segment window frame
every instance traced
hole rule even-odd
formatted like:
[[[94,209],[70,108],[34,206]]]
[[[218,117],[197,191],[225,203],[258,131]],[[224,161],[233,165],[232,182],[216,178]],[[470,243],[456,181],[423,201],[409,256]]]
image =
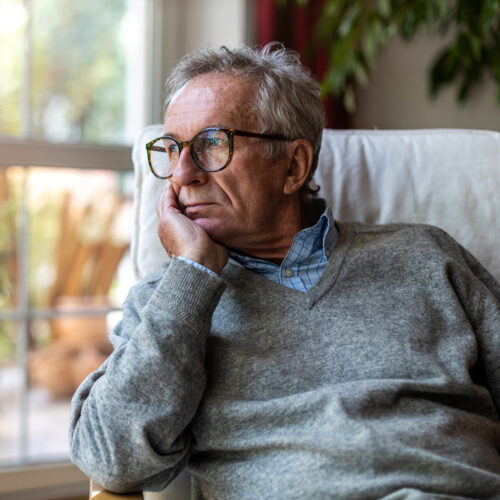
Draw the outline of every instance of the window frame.
[[[209,7],[203,5],[200,14],[200,5],[194,0],[145,0],[145,10],[146,36],[144,42],[144,69],[146,76],[144,114],[145,125],[163,121],[163,86],[166,78],[180,57],[194,48],[187,38],[187,26],[196,18],[204,19],[203,10]],[[13,139],[0,135],[0,168],[11,166],[116,170],[120,172],[132,171],[131,147],[115,145],[69,144],[57,144],[29,139]],[[34,500],[64,498],[88,493],[88,480],[81,471],[67,460],[40,463],[29,462],[14,464],[6,468],[0,468],[0,496],[16,497]],[[23,319],[26,326],[31,319],[53,317],[64,314],[53,310],[31,309],[27,306],[0,312],[0,321]],[[240,41],[253,45],[255,41],[253,32],[255,23],[254,2],[250,0],[238,0],[238,4],[245,9],[245,25],[239,27]],[[200,46],[220,37],[220,26],[202,33],[196,43]],[[26,234],[20,234],[22,252],[26,253],[22,260],[27,263],[27,255],[25,242]],[[90,315],[103,313],[94,309],[83,312]],[[22,119],[26,122],[29,118],[28,111],[24,109]],[[29,56],[29,47],[25,47],[24,58]],[[23,90],[25,99],[29,90],[26,86]],[[24,0],[26,6],[33,0]],[[26,305],[27,296],[21,300]],[[78,310],[78,315],[82,315],[83,310]],[[242,20],[234,18],[236,24]],[[27,267],[22,269],[25,276]],[[26,210],[22,217],[28,216]],[[212,0],[216,3],[222,0]]]
[[[30,307],[27,293],[28,247],[28,216],[25,196],[23,196],[20,217],[18,272],[19,276],[19,299],[13,308],[0,311],[0,321],[14,321],[19,323],[19,349],[17,362],[23,367],[23,390],[20,403],[20,460],[0,466],[0,496],[21,496],[26,499],[65,498],[88,494],[88,478],[68,459],[55,459],[41,463],[35,459],[30,459],[27,454],[28,382],[27,374],[28,360],[28,325],[34,319],[46,319],[72,315],[85,316],[99,316],[121,309],[109,307],[90,307],[84,310],[60,312],[54,309],[39,309]],[[109,170],[117,172],[131,172],[133,168],[131,156],[132,146],[111,145],[59,143],[0,135],[0,169],[18,165],[27,169],[36,167],[76,169]],[[144,125],[161,120],[162,91],[166,68],[164,42],[166,36],[162,28],[166,7],[162,0],[144,0],[145,15],[143,72],[149,77],[143,90]],[[26,123],[28,112],[25,104],[22,108],[22,119],[25,124],[25,134],[29,136],[29,128]],[[25,41],[24,57],[29,58],[29,41]],[[23,100],[28,98],[27,85],[23,84]],[[176,60],[177,54],[171,53],[167,60]],[[30,68],[27,62],[26,77],[30,76]],[[30,8],[31,0],[25,0],[25,5]],[[181,1],[175,0],[176,5]]]
[[[51,495],[46,498],[66,498],[70,495],[83,495],[88,489],[88,480],[80,470],[67,459],[55,458],[42,463],[28,456],[28,446],[29,391],[28,382],[28,330],[30,322],[37,319],[47,319],[76,316],[101,316],[121,309],[110,307],[90,307],[79,310],[67,310],[61,311],[51,308],[35,308],[30,305],[28,293],[28,277],[29,219],[24,192],[20,208],[20,220],[18,238],[18,263],[19,289],[18,300],[14,307],[0,311],[0,321],[11,321],[19,324],[17,344],[17,364],[23,368],[23,380],[19,403],[19,438],[20,458],[0,468],[0,497],[4,493],[8,495],[22,493],[24,498],[44,498],[44,489],[52,488]],[[27,169],[39,167],[109,170],[117,172],[129,172],[133,170],[130,147],[53,144],[34,141],[10,140],[0,140],[0,149],[2,153],[0,168],[7,168],[11,166],[21,166]]]
[[[4,167],[12,166],[62,168],[95,169],[102,169],[120,171],[132,171],[131,146],[109,146],[84,144],[52,143],[42,141],[0,138],[0,148],[2,152],[0,160],[0,165]]]

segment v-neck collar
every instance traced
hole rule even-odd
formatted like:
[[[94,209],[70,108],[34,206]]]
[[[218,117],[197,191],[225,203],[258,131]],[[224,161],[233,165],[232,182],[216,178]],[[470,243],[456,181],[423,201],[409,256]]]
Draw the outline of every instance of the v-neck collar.
[[[339,223],[334,221],[338,232],[338,238],[337,243],[319,280],[310,288],[304,292],[283,286],[244,268],[237,264],[229,261],[220,276],[227,281],[230,286],[244,287],[254,280],[263,289],[263,293],[269,293],[274,295],[278,295],[284,300],[293,302],[297,305],[310,309],[335,285],[356,232],[354,226],[348,223]]]

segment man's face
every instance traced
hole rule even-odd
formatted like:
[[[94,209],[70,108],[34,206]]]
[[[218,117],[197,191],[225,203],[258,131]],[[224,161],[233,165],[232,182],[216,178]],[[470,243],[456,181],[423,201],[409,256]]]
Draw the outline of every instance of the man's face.
[[[214,240],[229,247],[244,250],[254,247],[261,240],[267,241],[273,233],[279,230],[286,196],[283,191],[287,167],[286,155],[277,160],[268,160],[264,154],[265,140],[235,136],[233,158],[228,167],[222,171],[209,173],[203,171],[194,164],[188,149],[184,148],[170,181],[182,210],[188,217],[204,228]],[[257,121],[250,111],[254,90],[252,83],[233,76],[212,73],[199,76],[187,83],[170,104],[167,110],[164,126],[165,133],[183,141],[191,139],[199,130],[212,126],[218,126],[260,133]]]

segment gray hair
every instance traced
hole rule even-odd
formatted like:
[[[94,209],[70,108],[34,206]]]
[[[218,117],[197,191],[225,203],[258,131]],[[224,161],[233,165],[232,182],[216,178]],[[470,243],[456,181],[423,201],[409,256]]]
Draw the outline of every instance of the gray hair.
[[[165,111],[175,95],[189,80],[206,73],[222,73],[242,77],[251,78],[256,82],[257,90],[253,106],[253,110],[263,133],[281,134],[289,137],[306,139],[311,143],[314,153],[313,163],[309,177],[301,190],[307,194],[315,194],[315,190],[310,188],[309,184],[317,165],[325,119],[324,109],[320,96],[320,88],[318,82],[301,63],[299,55],[276,42],[272,42],[260,49],[243,46],[232,48],[223,47],[212,49],[203,49],[183,57],[176,66],[166,81]],[[271,159],[281,155],[287,144],[279,141],[267,141],[266,152]]]

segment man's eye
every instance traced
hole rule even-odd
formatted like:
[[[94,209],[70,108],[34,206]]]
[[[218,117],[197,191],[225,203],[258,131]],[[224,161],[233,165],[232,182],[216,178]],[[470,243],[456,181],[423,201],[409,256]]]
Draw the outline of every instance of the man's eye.
[[[169,154],[174,154],[178,152],[178,148],[177,144],[173,143],[169,145],[168,145],[166,149]]]

